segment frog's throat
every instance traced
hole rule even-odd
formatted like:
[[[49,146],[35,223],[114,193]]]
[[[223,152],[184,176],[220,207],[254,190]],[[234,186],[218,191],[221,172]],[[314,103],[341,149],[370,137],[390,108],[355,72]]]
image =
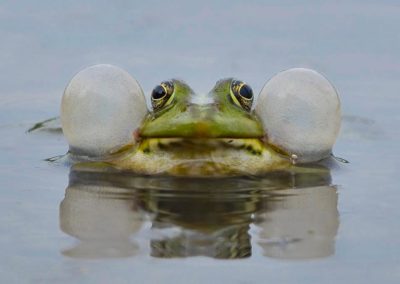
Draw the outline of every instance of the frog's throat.
[[[124,170],[132,170],[139,173],[150,174],[168,174],[182,176],[217,176],[236,175],[240,174],[251,175],[262,173],[270,169],[282,168],[288,166],[288,159],[283,157],[267,146],[260,139],[252,138],[240,138],[236,139],[228,138],[207,138],[203,139],[171,138],[150,138],[143,139],[132,149],[124,155],[110,162],[112,166]]]

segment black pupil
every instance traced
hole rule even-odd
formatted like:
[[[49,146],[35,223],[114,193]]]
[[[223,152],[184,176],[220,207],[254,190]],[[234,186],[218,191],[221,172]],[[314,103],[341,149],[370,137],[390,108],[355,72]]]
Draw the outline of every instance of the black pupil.
[[[153,99],[160,99],[166,95],[166,92],[164,88],[160,85],[159,85],[153,89],[152,96]]]
[[[247,85],[243,85],[240,89],[239,93],[240,93],[241,96],[247,99],[251,99],[253,97],[253,93],[251,87]]]

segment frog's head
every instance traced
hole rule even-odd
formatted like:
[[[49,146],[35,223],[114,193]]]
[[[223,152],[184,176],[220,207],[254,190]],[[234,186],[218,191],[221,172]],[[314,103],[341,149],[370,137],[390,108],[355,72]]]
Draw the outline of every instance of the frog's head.
[[[151,99],[153,110],[146,118],[140,129],[140,137],[145,138],[230,138],[261,138],[263,135],[263,128],[257,117],[252,112],[252,106],[254,97],[253,92],[250,86],[243,82],[235,79],[230,78],[218,81],[212,90],[205,96],[195,94],[191,88],[183,82],[178,80],[172,80],[163,82],[154,88],[151,95]]]

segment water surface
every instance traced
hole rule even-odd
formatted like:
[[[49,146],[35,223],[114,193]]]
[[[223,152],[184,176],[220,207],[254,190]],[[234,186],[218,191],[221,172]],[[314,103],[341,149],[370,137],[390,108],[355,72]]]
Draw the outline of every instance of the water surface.
[[[398,93],[400,72],[400,5],[395,1],[312,1],[307,5],[293,1],[221,1],[216,4],[211,1],[160,3],[154,0],[138,3],[123,0],[110,3],[106,1],[3,1],[0,5],[0,134],[0,281],[6,283],[129,283],[133,282],[148,283],[398,283],[400,279],[400,194],[398,185],[400,122]],[[141,177],[123,174],[89,172],[64,165],[48,163],[44,159],[65,153],[68,149],[65,141],[58,131],[26,132],[35,122],[58,115],[61,94],[69,79],[83,67],[98,63],[110,63],[122,67],[138,79],[147,94],[160,81],[173,77],[185,79],[198,93],[208,91],[218,79],[231,75],[247,81],[257,94],[268,78],[278,71],[297,66],[314,68],[326,75],[339,91],[342,100],[343,126],[334,150],[335,154],[348,160],[351,164],[340,164],[311,173],[280,172],[260,178],[201,180]]]

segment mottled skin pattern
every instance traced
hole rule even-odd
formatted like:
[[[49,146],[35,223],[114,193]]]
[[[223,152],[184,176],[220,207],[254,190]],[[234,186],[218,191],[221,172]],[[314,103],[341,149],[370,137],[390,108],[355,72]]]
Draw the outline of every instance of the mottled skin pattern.
[[[137,140],[134,146],[127,147],[106,162],[113,167],[124,170],[129,170],[144,174],[166,174],[182,176],[203,176],[254,175],[289,166],[290,162],[287,156],[278,153],[264,142],[263,128],[259,120],[251,110],[253,95],[251,89],[243,82],[232,79],[225,79],[217,82],[215,86],[206,97],[206,103],[196,103],[197,96],[187,84],[177,80],[171,80],[156,87],[152,94],[152,101],[154,109],[144,120],[142,125],[135,135]]]

